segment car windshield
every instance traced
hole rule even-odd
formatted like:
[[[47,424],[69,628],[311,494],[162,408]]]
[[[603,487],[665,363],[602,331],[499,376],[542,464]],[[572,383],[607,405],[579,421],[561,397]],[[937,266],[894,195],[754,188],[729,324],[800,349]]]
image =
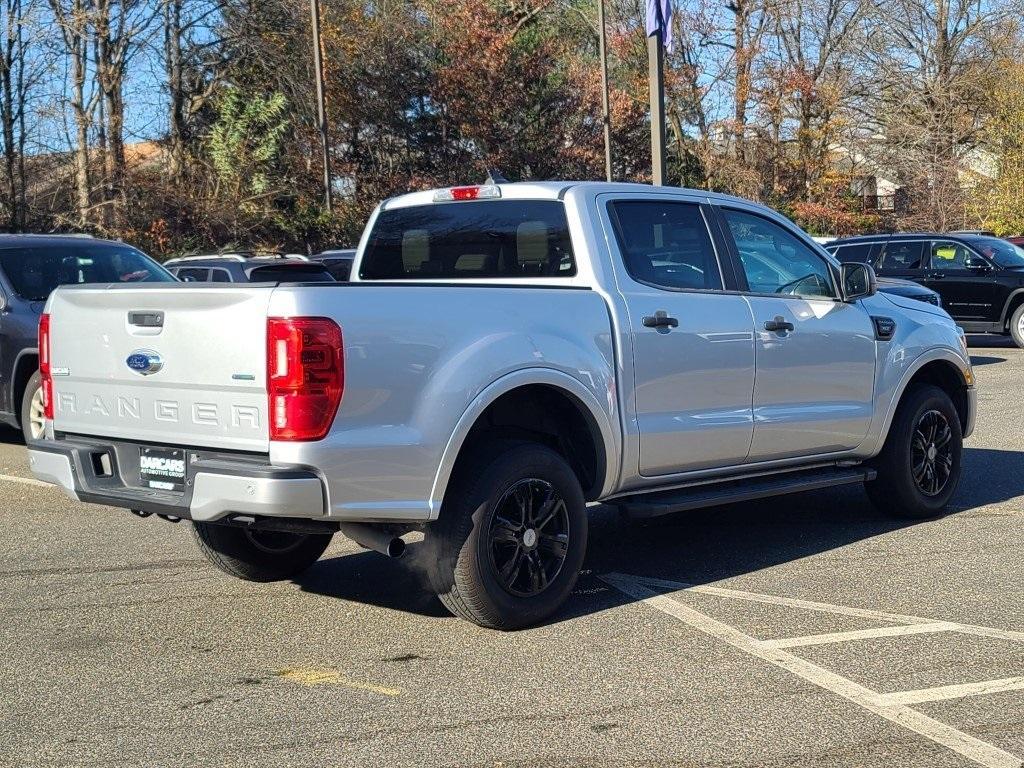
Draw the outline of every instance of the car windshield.
[[[17,294],[27,301],[45,301],[51,292],[60,285],[90,283],[149,282],[176,282],[175,278],[154,260],[130,246],[99,242],[52,243],[4,248],[0,249],[0,266]]]
[[[1005,268],[1024,267],[1024,249],[1005,240],[994,237],[972,237],[967,239],[980,253],[992,260],[999,266]]]

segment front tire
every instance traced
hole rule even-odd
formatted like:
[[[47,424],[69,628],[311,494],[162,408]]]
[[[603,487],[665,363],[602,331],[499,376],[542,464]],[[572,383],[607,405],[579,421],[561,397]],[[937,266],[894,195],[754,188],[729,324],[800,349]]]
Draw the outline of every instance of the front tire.
[[[302,534],[267,531],[253,531],[239,527],[199,522],[194,522],[192,530],[197,544],[202,554],[214,565],[225,573],[247,581],[266,582],[285,580],[296,576],[310,567],[318,560],[330,543],[332,536],[328,534]]]
[[[1009,326],[1010,335],[1018,348],[1024,349],[1024,304],[1020,304],[1011,315]]]
[[[949,395],[937,387],[929,385],[914,385],[905,394],[899,406],[882,451],[873,463],[878,474],[875,480],[866,484],[867,493],[876,507],[896,517],[911,519],[927,519],[943,513],[959,482],[962,456],[962,435],[959,417]]]
[[[29,379],[23,391],[20,414],[20,423],[25,443],[44,439],[45,420],[42,397],[41,374],[36,370]]]
[[[465,467],[448,495],[439,520],[428,528],[426,538],[430,562],[428,569],[431,586],[451,613],[486,628],[512,630],[541,622],[556,612],[572,591],[585,556],[587,540],[587,521],[585,501],[577,476],[559,454],[545,446],[529,443],[496,443],[484,449],[470,467]]]

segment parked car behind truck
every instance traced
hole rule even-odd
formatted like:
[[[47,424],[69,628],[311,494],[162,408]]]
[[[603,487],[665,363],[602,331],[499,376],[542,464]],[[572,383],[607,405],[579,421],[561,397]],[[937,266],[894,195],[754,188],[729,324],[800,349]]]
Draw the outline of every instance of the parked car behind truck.
[[[40,437],[44,426],[38,369],[37,337],[39,316],[51,291],[59,285],[90,282],[107,283],[171,282],[175,279],[156,262],[138,250],[122,243],[75,235],[0,235],[0,394],[0,420],[12,427],[20,428],[27,439]]]
[[[1005,240],[989,235],[969,233],[923,234],[896,234],[848,238],[831,242],[826,247],[842,262],[870,262],[881,276],[915,281],[941,295],[943,306],[965,331],[972,333],[989,333],[1009,335],[1019,347],[1024,348],[1024,249]]]
[[[868,264],[841,265],[787,220],[762,206],[706,192],[623,184],[559,182],[486,185],[415,193],[381,203],[368,224],[348,283],[276,286],[195,284],[59,288],[49,300],[42,330],[49,440],[31,445],[32,472],[80,500],[191,521],[196,540],[210,561],[229,574],[252,580],[289,579],[314,563],[338,530],[370,549],[397,556],[409,531],[425,531],[421,562],[433,589],[452,612],[486,627],[513,628],[541,621],[557,610],[574,586],[587,544],[587,504],[604,500],[640,517],[839,484],[864,483],[875,504],[896,516],[927,517],[943,512],[959,479],[962,439],[973,429],[976,399],[973,374],[962,336],[945,311],[924,302],[878,293]]]

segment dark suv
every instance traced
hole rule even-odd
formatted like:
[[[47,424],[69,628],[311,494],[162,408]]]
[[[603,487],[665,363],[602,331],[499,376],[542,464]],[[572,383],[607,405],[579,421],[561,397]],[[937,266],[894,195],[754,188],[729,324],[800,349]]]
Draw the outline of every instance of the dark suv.
[[[59,285],[76,283],[175,282],[175,278],[156,262],[138,250],[122,243],[70,235],[0,235],[0,421],[22,430],[27,441],[42,436],[43,420],[42,401],[39,382],[37,340],[39,316],[51,291]]]
[[[942,298],[942,305],[966,332],[1009,334],[1018,346],[1024,348],[1024,249],[996,237],[974,234],[950,233],[946,234],[897,234],[866,236],[836,240],[825,246],[842,262],[870,262],[880,276],[910,279],[938,292]]]

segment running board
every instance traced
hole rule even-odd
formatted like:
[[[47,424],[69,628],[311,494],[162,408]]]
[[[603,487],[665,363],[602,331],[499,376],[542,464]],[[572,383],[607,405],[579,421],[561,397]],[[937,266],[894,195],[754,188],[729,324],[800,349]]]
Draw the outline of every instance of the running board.
[[[642,493],[615,500],[629,517],[646,518],[690,510],[836,486],[866,482],[874,479],[877,473],[873,469],[859,466],[823,468],[707,483],[668,491]]]

